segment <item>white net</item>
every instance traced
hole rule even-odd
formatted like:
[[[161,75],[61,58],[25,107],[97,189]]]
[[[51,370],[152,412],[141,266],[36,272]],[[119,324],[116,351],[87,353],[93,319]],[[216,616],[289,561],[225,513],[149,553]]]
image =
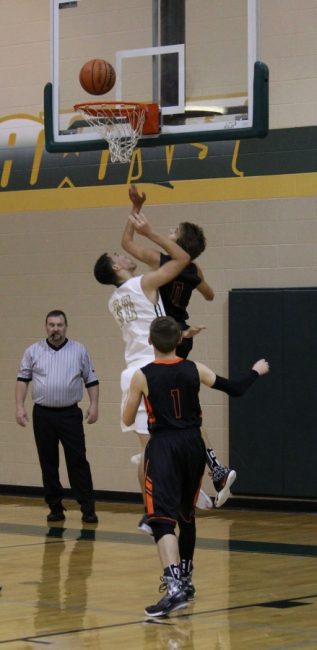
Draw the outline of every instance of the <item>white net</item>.
[[[108,142],[110,158],[112,162],[118,162],[125,163],[130,161],[133,152],[142,133],[145,117],[145,107],[141,104],[113,103],[114,104],[97,102],[88,104],[77,104],[74,108],[88,124],[96,130]]]

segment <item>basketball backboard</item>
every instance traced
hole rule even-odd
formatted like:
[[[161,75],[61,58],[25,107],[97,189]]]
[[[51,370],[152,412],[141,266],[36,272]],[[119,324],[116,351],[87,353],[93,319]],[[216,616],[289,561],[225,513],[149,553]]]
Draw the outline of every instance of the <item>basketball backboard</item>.
[[[257,32],[257,0],[126,0],[51,0],[51,80],[45,88],[45,125],[46,147],[48,151],[75,151],[105,148],[105,143],[100,135],[80,117],[73,107],[80,102],[99,100],[130,102],[157,102],[160,110],[160,127],[159,134],[142,136],[138,146],[152,146],[176,143],[234,139],[249,137],[264,137],[268,129],[268,68],[259,59]],[[116,84],[110,92],[100,97],[91,96],[83,90],[79,82],[79,72],[84,62],[94,58],[106,59],[116,70]]]

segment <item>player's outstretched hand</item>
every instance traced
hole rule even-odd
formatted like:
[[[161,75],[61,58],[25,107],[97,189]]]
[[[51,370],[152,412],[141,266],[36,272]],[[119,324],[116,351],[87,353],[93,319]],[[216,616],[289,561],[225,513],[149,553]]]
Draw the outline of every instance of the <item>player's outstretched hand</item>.
[[[143,191],[141,195],[140,195],[135,184],[131,184],[130,188],[129,189],[129,196],[133,206],[132,212],[138,214],[141,210],[146,199],[146,195]]]
[[[269,365],[269,363],[265,360],[267,359],[260,359],[253,365],[252,370],[255,370],[259,375],[263,375],[268,373],[270,368]]]
[[[192,326],[182,332],[183,336],[184,339],[193,337],[200,333],[202,331],[206,329],[206,326],[200,325],[194,326],[196,325]]]
[[[138,213],[133,212],[129,217],[129,219],[133,226],[136,231],[141,235],[145,236],[149,236],[152,231],[147,219],[142,212]]]

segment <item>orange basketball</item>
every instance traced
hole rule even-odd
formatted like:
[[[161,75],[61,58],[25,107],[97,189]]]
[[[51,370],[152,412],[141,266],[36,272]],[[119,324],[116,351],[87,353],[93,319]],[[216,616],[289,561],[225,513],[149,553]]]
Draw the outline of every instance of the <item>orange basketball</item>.
[[[79,80],[82,87],[85,91],[93,95],[101,95],[109,92],[114,86],[116,79],[116,73],[112,65],[108,62],[102,59],[93,59],[86,62],[81,68],[79,76]]]

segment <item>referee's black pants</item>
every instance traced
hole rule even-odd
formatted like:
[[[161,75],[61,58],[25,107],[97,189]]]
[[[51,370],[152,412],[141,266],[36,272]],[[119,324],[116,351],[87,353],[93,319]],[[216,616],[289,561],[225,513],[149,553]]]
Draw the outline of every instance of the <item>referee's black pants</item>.
[[[82,512],[86,513],[94,510],[93,483],[89,464],[86,457],[85,436],[83,426],[83,416],[82,411],[77,404],[63,408],[52,408],[44,407],[34,404],[33,413],[33,428],[42,474],[45,501],[51,506],[61,502],[64,492],[59,476],[59,441],[63,446],[69,481],[75,497],[81,506]]]

